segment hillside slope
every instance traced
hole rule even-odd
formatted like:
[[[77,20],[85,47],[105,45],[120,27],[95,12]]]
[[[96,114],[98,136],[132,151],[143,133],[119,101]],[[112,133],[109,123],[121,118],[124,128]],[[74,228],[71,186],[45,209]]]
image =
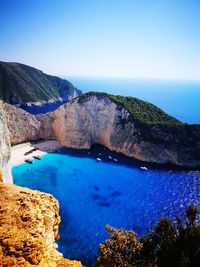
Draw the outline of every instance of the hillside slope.
[[[9,63],[0,61],[0,99],[2,99],[6,102],[12,104],[16,104],[20,105],[30,103],[43,103],[61,101],[65,102],[70,100],[75,97],[81,94],[81,91],[77,89],[68,81],[54,76],[48,75],[37,69],[23,64],[17,63]]]

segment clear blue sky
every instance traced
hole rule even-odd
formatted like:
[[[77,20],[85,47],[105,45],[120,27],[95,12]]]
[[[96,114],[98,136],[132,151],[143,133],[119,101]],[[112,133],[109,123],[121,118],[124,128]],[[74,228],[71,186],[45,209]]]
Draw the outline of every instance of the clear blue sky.
[[[109,76],[120,77],[145,78],[174,79],[200,80],[200,0],[132,0],[0,0],[0,60],[20,62],[37,67],[50,74],[63,75]]]

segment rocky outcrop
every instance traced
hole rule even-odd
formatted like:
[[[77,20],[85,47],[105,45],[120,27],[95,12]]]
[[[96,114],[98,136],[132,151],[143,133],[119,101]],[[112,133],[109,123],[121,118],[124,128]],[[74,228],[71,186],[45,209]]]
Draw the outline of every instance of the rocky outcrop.
[[[2,184],[12,182],[10,158],[10,140],[12,144],[43,138],[52,138],[52,118],[51,114],[45,115],[45,117],[42,115],[38,118],[20,109],[0,101],[0,129],[1,133],[0,138],[0,224],[0,266],[11,267],[29,266],[52,267],[82,267],[80,262],[65,259],[62,254],[56,250],[57,246],[55,243],[55,239],[59,238],[58,231],[58,227],[60,222],[60,218],[58,214],[59,206],[57,200],[51,195],[19,187],[14,185]]]
[[[11,168],[10,163],[10,147],[9,132],[8,130],[4,112],[3,108],[3,104],[1,100],[0,103],[0,175],[0,182],[5,182],[9,183],[12,182]]]
[[[1,212],[0,221],[0,260],[1,266],[8,266],[18,267],[26,266],[57,267],[55,266],[64,267],[82,267],[81,263],[76,261],[72,261],[64,258],[63,255],[56,250],[57,246],[55,243],[55,239],[59,238],[58,231],[60,220],[58,213],[59,208],[57,200],[51,195],[31,190],[13,185],[0,184],[0,214]]]
[[[111,102],[108,98],[104,98],[100,100],[96,97],[90,97],[82,103],[79,98],[78,98],[71,102],[62,106],[54,112],[55,118],[53,124],[53,130],[57,139],[62,145],[79,149],[89,149],[92,144],[101,144],[111,149],[113,148],[111,144],[111,138],[115,131],[118,115],[122,113],[116,109],[118,108],[115,103]],[[125,114],[127,112],[124,110]],[[116,133],[116,138],[118,137]]]
[[[187,125],[180,123],[170,125],[168,124],[149,124],[140,121],[132,114],[120,104],[113,101],[107,95],[95,94],[83,95],[62,106],[57,110],[53,112],[53,131],[58,141],[64,146],[80,149],[88,149],[94,144],[100,144],[114,151],[122,153],[127,156],[143,161],[147,162],[163,164],[171,164],[179,166],[194,167],[200,167],[200,129],[199,125]],[[158,110],[159,115],[163,115],[167,115]],[[146,108],[148,109],[148,104]]]
[[[13,145],[27,141],[34,141],[40,139],[51,139],[55,138],[55,137],[51,129],[52,121],[52,117],[50,114],[44,115],[35,116],[21,109],[9,104],[5,103],[4,102],[3,108],[4,106],[5,121],[6,119],[9,131],[9,135],[10,139],[11,145]]]

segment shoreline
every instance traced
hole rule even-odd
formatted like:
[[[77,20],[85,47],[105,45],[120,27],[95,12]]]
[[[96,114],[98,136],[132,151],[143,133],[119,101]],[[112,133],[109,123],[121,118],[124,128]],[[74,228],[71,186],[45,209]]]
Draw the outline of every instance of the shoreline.
[[[42,156],[46,154],[54,151],[58,149],[64,147],[56,140],[38,140],[34,141],[30,141],[18,144],[11,147],[11,158],[10,162],[11,168],[15,166],[19,165],[25,162],[26,159],[33,159],[34,161],[34,156],[40,156],[42,159]],[[125,162],[124,160],[120,161],[121,164],[130,165],[137,165],[139,169],[144,169],[143,166],[145,166],[145,169],[158,170],[182,171],[189,171],[200,172],[200,168],[190,167],[181,166],[170,164],[164,164],[152,163],[138,160],[127,156],[121,153],[118,153],[115,151],[110,151],[110,153],[116,153],[116,155],[121,156],[125,159],[126,158],[128,159],[129,163]],[[35,151],[34,151],[27,155],[24,155],[25,153],[34,149],[35,147],[39,148]],[[103,147],[104,146],[98,145],[94,145],[94,147],[97,146]],[[97,154],[94,158],[98,158]],[[84,151],[81,148],[80,151]],[[130,164],[130,160],[134,160],[131,162]],[[87,155],[88,153],[89,149],[88,151],[87,149]]]
[[[39,156],[41,157],[46,154],[62,147],[62,146],[58,141],[54,140],[40,140],[42,141],[34,142],[26,142],[12,146],[11,149],[11,167],[24,163],[26,159],[33,159],[33,156]],[[35,147],[39,148],[38,149],[27,155],[23,155],[27,152],[30,151]]]

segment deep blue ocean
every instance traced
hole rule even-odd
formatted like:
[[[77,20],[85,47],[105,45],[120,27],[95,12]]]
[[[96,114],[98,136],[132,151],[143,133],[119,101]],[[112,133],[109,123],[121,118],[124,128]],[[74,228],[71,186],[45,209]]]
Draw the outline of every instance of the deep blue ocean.
[[[58,243],[60,251],[68,258],[80,260],[87,266],[92,266],[98,250],[98,245],[108,237],[104,228],[107,223],[115,227],[135,230],[139,235],[146,234],[151,227],[156,224],[160,216],[168,216],[174,221],[177,215],[182,216],[186,207],[191,203],[200,208],[200,171],[185,171],[165,169],[159,169],[154,166],[147,165],[148,171],[140,168],[143,164],[108,150],[100,146],[96,146],[89,150],[79,150],[64,148],[52,153],[43,156],[42,160],[35,160],[34,164],[24,163],[13,168],[14,182],[19,185],[51,193],[59,200],[61,218],[60,233],[61,239]],[[172,115],[187,123],[200,123],[199,109],[200,91],[200,83],[157,82],[147,83],[145,87],[137,80],[138,85],[133,88],[133,83],[127,80],[122,89],[122,81],[116,81],[112,84],[110,80],[99,81],[95,79],[72,78],[71,80],[75,86],[83,91],[105,91],[115,94],[131,95],[154,103]],[[101,157],[101,162],[96,160]]]

